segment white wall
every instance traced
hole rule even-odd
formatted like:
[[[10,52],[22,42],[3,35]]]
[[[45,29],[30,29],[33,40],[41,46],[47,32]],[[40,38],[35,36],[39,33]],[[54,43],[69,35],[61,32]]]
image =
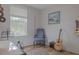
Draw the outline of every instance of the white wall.
[[[0,22],[0,40],[6,40],[6,38],[4,39],[1,38],[1,32],[6,31],[4,30],[9,30],[9,23],[10,25],[9,20],[9,14],[10,8],[9,10],[9,5],[3,5],[2,6],[4,9],[3,13],[4,11],[4,16],[6,19],[7,20],[3,23],[4,22]]]
[[[78,19],[79,21],[79,5],[52,5],[52,6],[48,8],[43,10],[42,13],[42,27],[45,28],[48,41],[48,42],[52,41],[56,41],[56,40],[58,37],[59,29],[62,28],[63,29],[61,37],[62,41],[63,39],[63,43],[64,49],[65,49],[72,52],[77,53],[79,54],[79,36],[76,36],[75,31],[74,33],[75,27],[75,20]],[[61,19],[60,22],[61,20],[60,24],[48,24],[48,13],[55,12],[56,11],[60,11],[60,15],[61,13],[60,18]]]
[[[53,5],[52,7],[42,10],[42,13],[41,11],[31,7],[27,6],[26,9],[27,7],[28,17],[28,27],[27,25],[28,29],[27,28],[28,32],[28,36],[20,37],[10,37],[10,40],[16,43],[19,39],[22,43],[23,42],[24,45],[31,45],[33,42],[33,38],[32,38],[34,34],[34,32],[36,29],[37,28],[41,27],[45,28],[48,41],[48,42],[53,41],[55,41],[57,38],[59,30],[59,28],[62,28],[63,30],[61,37],[61,38],[63,41],[63,45],[66,50],[77,53],[79,54],[79,36],[76,36],[75,32],[74,34],[75,26],[75,20],[78,19],[79,21],[79,5]],[[60,11],[61,13],[61,24],[50,24],[52,25],[48,24],[48,13],[52,12],[56,12],[54,11]],[[10,5],[3,5],[5,9],[4,14],[5,12],[6,22],[5,23],[1,23],[0,21],[0,35],[3,30],[7,30],[8,28],[8,31],[10,26],[9,25],[10,21],[9,23],[10,17],[9,19],[10,13]],[[0,36],[0,40],[3,40],[1,38]],[[25,6],[24,7],[25,9]]]
[[[27,36],[14,37],[10,37],[10,40],[14,42],[15,43],[17,43],[17,41],[21,41],[22,42],[24,46],[32,45],[33,43],[34,38],[33,40],[34,35],[34,31],[37,30],[35,29],[39,27],[39,25],[38,21],[40,16],[39,17],[40,13],[39,15],[40,11],[36,9],[29,6],[21,5],[15,5],[13,6],[21,7],[26,9],[27,15],[26,15],[28,20],[27,21]]]
[[[39,13],[41,12],[38,9],[36,9],[29,6],[26,6],[26,5],[14,5],[14,6],[21,7],[21,8],[25,8],[26,9],[27,15],[26,15],[28,20],[28,24],[27,24],[27,33],[28,35],[27,36],[13,37],[11,36],[9,38],[10,41],[14,42],[16,45],[17,41],[21,41],[23,43],[24,46],[30,45],[33,44],[33,36],[34,36],[34,32],[36,30],[36,28],[38,28],[39,27],[39,18],[40,18],[40,14]],[[5,17],[6,17],[6,22],[5,23],[2,23],[0,22],[0,35],[2,31],[4,31],[4,30],[10,30],[10,8],[12,5],[7,5],[6,4],[2,6],[4,7],[4,10],[5,10]],[[4,40],[0,37],[0,40]],[[36,23],[35,22],[36,22]],[[1,35],[0,36],[1,36]]]

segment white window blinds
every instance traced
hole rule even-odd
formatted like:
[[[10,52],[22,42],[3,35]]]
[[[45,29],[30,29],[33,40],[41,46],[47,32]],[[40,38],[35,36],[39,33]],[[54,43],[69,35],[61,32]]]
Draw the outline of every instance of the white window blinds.
[[[10,14],[13,15],[20,16],[27,17],[27,9],[19,6],[11,6],[10,10]]]
[[[10,35],[13,36],[23,36],[27,35],[27,9],[24,9],[20,7],[12,6],[11,5],[10,12]]]

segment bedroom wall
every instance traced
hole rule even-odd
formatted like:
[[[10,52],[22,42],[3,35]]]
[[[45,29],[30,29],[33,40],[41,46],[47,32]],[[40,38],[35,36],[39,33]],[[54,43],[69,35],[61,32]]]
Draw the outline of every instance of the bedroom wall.
[[[28,32],[28,36],[22,37],[10,37],[9,40],[13,41],[15,43],[19,40],[24,43],[22,44],[26,46],[29,45],[31,45],[33,42],[33,38],[34,32],[36,29],[37,28],[41,27],[45,28],[46,32],[46,37],[47,35],[48,42],[53,41],[55,41],[58,37],[58,33],[60,28],[64,29],[63,30],[62,33],[61,38],[63,41],[63,43],[64,49],[72,52],[77,53],[79,54],[79,36],[76,35],[74,31],[75,29],[75,20],[78,19],[79,21],[79,5],[52,5],[52,6],[46,9],[42,10],[42,13],[40,10],[33,8],[29,6],[25,7],[27,8],[28,16],[28,27],[27,25],[28,29],[27,28]],[[10,12],[9,13],[10,9],[10,5],[3,5],[3,6],[5,9],[4,13],[6,14],[4,15],[6,18],[6,22],[5,23],[1,23],[0,21],[0,35],[2,31],[5,30],[9,30],[10,24],[9,25],[10,21],[9,23],[10,18],[9,20]],[[61,13],[61,23],[59,24],[48,24],[48,13],[55,12],[56,11],[60,11]],[[2,40],[1,35],[0,36],[0,40]]]
[[[34,32],[36,30],[36,28],[41,27],[39,25],[40,14],[39,13],[41,12],[38,9],[35,9],[35,8],[26,5],[15,5],[15,6],[21,7],[26,9],[27,15],[26,15],[28,20],[28,24],[27,24],[27,36],[14,37],[14,36],[10,36],[9,39],[11,41],[14,42],[16,45],[17,41],[21,41],[24,46],[32,45],[33,44],[33,36],[34,36]],[[4,30],[10,30],[10,8],[12,5],[7,5],[5,4],[5,5],[3,5],[4,8],[5,9],[5,17],[6,17],[6,22],[5,23],[2,23],[0,22],[0,34],[1,34],[2,31],[4,31]],[[0,36],[0,40],[3,40]],[[4,40],[6,40],[5,38]],[[0,35],[1,36],[1,35]]]
[[[1,36],[1,32],[6,31],[4,30],[9,30],[9,23],[10,25],[9,20],[9,14],[10,8],[9,10],[9,5],[3,5],[2,6],[4,9],[3,13],[4,11],[4,16],[6,19],[7,20],[3,23],[4,22],[0,22],[0,40],[6,40],[8,38],[2,39]]]
[[[78,37],[75,33],[75,20],[78,19],[79,21],[79,5],[52,5],[52,6],[46,9],[42,10],[42,20],[41,24],[42,22],[42,27],[45,28],[48,41],[48,42],[52,41],[56,41],[56,40],[58,37],[59,30],[61,27],[63,31],[62,32],[61,38],[63,42],[64,49],[68,51],[75,52],[73,53],[78,53],[79,55],[79,35]],[[56,11],[60,11],[60,24],[48,24],[48,13],[55,12]]]
[[[10,40],[13,41],[16,45],[17,41],[21,41],[22,44],[25,46],[32,45],[33,44],[33,40],[34,40],[33,37],[34,37],[34,33],[37,27],[38,28],[39,27],[39,24],[38,21],[39,21],[40,15],[39,13],[41,12],[38,9],[35,9],[35,8],[26,5],[17,5],[18,6],[26,9],[27,15],[26,15],[28,20],[27,20],[27,36],[20,36],[20,37],[10,37]],[[16,5],[15,5],[16,6]]]

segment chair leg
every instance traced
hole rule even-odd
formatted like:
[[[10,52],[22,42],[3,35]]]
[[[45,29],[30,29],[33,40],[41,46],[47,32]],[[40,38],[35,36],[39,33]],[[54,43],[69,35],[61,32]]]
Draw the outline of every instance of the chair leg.
[[[33,42],[34,48],[35,46],[35,42]]]
[[[36,45],[34,40],[33,44],[35,49],[35,45]]]
[[[44,43],[44,49],[45,47],[45,41]]]

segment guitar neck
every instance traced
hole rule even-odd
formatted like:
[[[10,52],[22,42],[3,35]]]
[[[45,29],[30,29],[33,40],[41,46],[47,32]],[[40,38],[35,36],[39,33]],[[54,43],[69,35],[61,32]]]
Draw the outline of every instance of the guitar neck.
[[[58,40],[59,43],[60,39],[62,29],[60,29]]]

